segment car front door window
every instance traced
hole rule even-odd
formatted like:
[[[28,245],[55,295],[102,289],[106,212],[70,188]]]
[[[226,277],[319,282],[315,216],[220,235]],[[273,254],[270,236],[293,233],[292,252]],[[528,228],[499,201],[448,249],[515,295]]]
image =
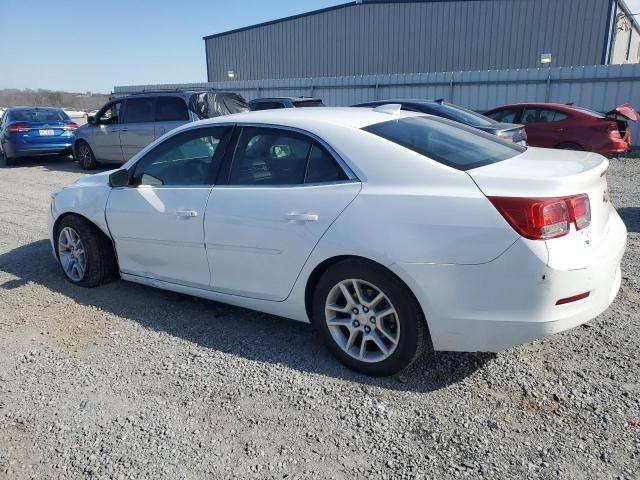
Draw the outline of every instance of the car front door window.
[[[122,102],[115,102],[102,112],[99,118],[99,123],[103,125],[108,125],[115,124],[119,123],[120,119],[120,113]]]
[[[210,183],[210,173],[213,160],[223,139],[231,129],[227,127],[213,127],[215,128],[198,129],[185,132],[169,139],[144,156],[136,165],[132,178],[132,186],[146,185],[155,186],[182,186],[205,185]]]

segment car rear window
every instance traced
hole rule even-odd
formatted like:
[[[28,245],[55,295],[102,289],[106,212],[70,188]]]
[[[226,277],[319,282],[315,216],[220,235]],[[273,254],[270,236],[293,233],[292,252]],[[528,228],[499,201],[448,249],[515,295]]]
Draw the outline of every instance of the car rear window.
[[[417,116],[401,118],[368,126],[362,129],[388,140],[455,169],[467,170],[502,161],[524,152],[525,148],[512,143],[500,140],[489,134],[444,119],[432,117]]]
[[[312,100],[310,101],[294,101],[293,104],[296,108],[309,107],[321,107],[325,105],[319,100]]]
[[[23,109],[19,110],[14,110],[9,112],[9,117],[10,121],[35,122],[56,122],[69,120],[69,116],[61,110],[57,110],[27,109]]]
[[[459,106],[444,103],[430,105],[430,107],[446,118],[471,126],[484,126],[489,127],[494,126],[494,121],[487,117]]]

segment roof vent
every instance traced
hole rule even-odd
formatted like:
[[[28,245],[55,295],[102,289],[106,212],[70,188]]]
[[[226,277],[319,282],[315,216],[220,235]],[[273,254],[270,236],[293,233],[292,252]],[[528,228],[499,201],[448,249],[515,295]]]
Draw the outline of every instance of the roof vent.
[[[403,105],[399,104],[384,104],[374,108],[373,111],[374,111],[391,115],[399,115],[401,111]]]

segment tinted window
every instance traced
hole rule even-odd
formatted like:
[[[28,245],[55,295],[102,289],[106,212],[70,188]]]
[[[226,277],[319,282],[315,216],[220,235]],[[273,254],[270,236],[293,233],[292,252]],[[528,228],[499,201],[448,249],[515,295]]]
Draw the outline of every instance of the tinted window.
[[[488,117],[498,122],[510,123],[514,123],[517,115],[517,110],[502,110],[500,111],[491,113],[486,115]]]
[[[228,183],[234,185],[288,185],[303,184],[306,166],[311,144],[310,140],[301,135],[283,130],[248,127],[243,129],[238,142],[231,167]]]
[[[224,127],[216,127],[191,130],[175,136],[162,143],[146,155],[136,164],[132,182],[133,185],[174,186],[205,185],[209,183],[209,173],[213,158],[219,146],[223,143],[230,128]]]
[[[348,179],[342,169],[331,155],[323,148],[314,143],[310,154],[305,177],[305,183],[335,182]]]
[[[126,107],[123,121],[120,123],[133,123],[154,122],[154,110],[155,98],[151,97],[144,97],[142,98],[131,98],[126,101]]]
[[[606,116],[596,111],[592,110],[582,107],[572,106],[571,108],[578,111],[592,116],[598,118],[606,118]],[[640,53],[640,48],[639,51]]]
[[[306,100],[304,101],[299,101],[293,102],[294,107],[300,108],[305,107],[321,107],[325,105],[319,100]]]
[[[69,117],[62,110],[44,109],[21,109],[9,111],[10,121],[35,122],[57,122],[69,120]]]
[[[528,108],[523,111],[522,119],[522,123],[526,124],[533,123],[544,123],[561,121],[567,119],[568,115],[562,112],[554,110],[548,109],[532,108]]]
[[[273,109],[280,109],[284,108],[284,104],[280,102],[258,102],[251,104],[251,110],[256,111],[266,110]]]
[[[120,122],[120,113],[122,105],[122,102],[116,102],[110,106],[100,114],[99,121],[100,124],[116,124]]]
[[[439,118],[417,117],[408,117],[372,125],[363,129],[369,132],[375,134],[439,162],[457,169],[466,170],[501,161],[514,156],[526,150],[522,147],[497,140],[493,136],[468,127],[461,126]]]
[[[163,96],[157,98],[156,105],[156,121],[189,121],[189,116],[187,106],[183,99],[176,97]]]

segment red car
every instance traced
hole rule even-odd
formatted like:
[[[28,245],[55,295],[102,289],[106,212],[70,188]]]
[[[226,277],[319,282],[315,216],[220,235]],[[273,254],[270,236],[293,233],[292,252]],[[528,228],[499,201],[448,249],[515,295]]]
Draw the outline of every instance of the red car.
[[[629,104],[622,104],[610,112],[603,114],[571,104],[539,103],[523,103],[502,106],[486,112],[485,115],[499,122],[525,124],[529,146],[591,151],[610,157],[626,152],[630,149],[630,132],[628,120],[639,120],[640,117]]]

